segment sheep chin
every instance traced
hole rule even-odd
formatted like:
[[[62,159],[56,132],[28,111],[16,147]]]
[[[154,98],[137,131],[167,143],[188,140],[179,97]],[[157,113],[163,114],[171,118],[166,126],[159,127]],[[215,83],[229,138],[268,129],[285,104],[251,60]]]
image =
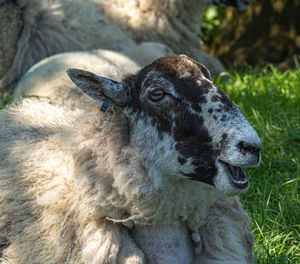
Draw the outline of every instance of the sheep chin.
[[[242,172],[241,168],[236,168],[232,166],[231,165],[221,161],[220,160],[217,164],[218,169],[218,173],[214,178],[213,183],[214,181],[214,186],[221,192],[227,195],[236,195],[246,191],[249,187],[249,183],[247,178],[245,174]],[[238,176],[233,173],[239,174]]]

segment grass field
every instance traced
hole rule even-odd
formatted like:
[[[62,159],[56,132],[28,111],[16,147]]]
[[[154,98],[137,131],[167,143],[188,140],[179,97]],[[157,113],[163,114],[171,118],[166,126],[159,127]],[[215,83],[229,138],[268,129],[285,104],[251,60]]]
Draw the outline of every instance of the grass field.
[[[273,66],[268,66],[262,69],[247,68],[237,73],[232,71],[231,77],[227,83],[216,80],[218,86],[230,96],[237,104],[261,137],[262,143],[262,162],[258,168],[247,169],[246,172],[251,183],[249,191],[241,196],[245,208],[253,220],[253,229],[256,239],[255,249],[258,263],[291,263],[295,264],[300,263],[300,137],[300,67],[283,73]],[[0,108],[11,101],[8,95],[4,100],[0,101]]]
[[[262,141],[262,161],[259,167],[246,170],[251,186],[247,193],[241,195],[244,206],[253,220],[253,229],[256,239],[256,247],[257,263],[300,263],[300,67],[283,73],[271,65],[261,69],[248,68],[239,73],[231,72],[231,77],[227,83],[222,83],[217,79],[217,85],[231,97],[236,103],[256,130]]]

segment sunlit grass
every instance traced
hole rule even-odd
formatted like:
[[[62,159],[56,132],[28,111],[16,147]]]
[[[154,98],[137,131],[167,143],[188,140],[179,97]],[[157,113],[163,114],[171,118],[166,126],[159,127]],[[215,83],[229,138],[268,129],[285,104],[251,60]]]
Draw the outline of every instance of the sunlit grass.
[[[300,134],[300,68],[281,72],[275,66],[269,65],[262,69],[248,67],[242,71],[229,73],[230,78],[226,83],[222,83],[220,79],[216,80],[218,86],[230,96],[236,103],[259,134],[262,141],[262,161],[260,167],[246,170],[252,186],[247,193],[241,196],[245,208],[253,219],[253,229],[256,240],[255,247],[257,258],[257,263],[300,263]]]

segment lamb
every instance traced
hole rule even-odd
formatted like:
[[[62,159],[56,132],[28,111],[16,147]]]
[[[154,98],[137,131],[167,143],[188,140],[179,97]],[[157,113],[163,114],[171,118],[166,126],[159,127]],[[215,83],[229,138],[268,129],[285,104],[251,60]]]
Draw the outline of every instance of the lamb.
[[[201,42],[197,35],[201,35],[199,23],[205,2],[201,0],[186,1],[182,0],[169,0],[162,3],[158,0],[135,0],[131,1],[123,0],[43,0],[39,1],[33,0],[0,0],[0,95],[8,90],[12,90],[17,82],[30,67],[44,58],[56,54],[69,51],[86,51],[96,49],[108,49],[114,51],[123,51],[143,42],[159,42],[166,45],[176,53],[185,53],[206,64],[215,75],[225,70],[223,65],[216,59],[201,51]]]
[[[253,262],[253,238],[247,227],[248,218],[236,195],[248,189],[248,181],[240,167],[257,166],[260,160],[260,140],[256,133],[234,103],[211,82],[210,73],[203,65],[183,55],[160,58],[119,83],[83,70],[69,69],[68,74],[74,83],[85,93],[100,104],[103,112],[96,106],[94,110],[74,109],[26,99],[0,112],[0,227],[3,263],[211,263],[218,264],[230,263],[239,264]]]

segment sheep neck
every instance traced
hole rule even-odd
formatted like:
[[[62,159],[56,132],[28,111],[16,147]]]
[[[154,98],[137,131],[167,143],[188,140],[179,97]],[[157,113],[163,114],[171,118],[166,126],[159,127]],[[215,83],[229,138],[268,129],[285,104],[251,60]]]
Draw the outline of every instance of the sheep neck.
[[[96,124],[92,116],[84,121],[89,123],[90,129],[87,133],[86,127],[75,141],[76,151],[76,159],[78,195],[82,197],[90,207],[94,214],[101,218],[107,218],[115,222],[121,222],[128,226],[137,225],[144,225],[156,223],[170,223],[180,220],[186,221],[191,230],[196,230],[205,220],[208,208],[213,204],[219,195],[214,187],[187,179],[173,177],[158,170],[149,158],[147,151],[134,141],[129,141],[128,120],[120,111],[112,109],[100,115],[100,119]]]

